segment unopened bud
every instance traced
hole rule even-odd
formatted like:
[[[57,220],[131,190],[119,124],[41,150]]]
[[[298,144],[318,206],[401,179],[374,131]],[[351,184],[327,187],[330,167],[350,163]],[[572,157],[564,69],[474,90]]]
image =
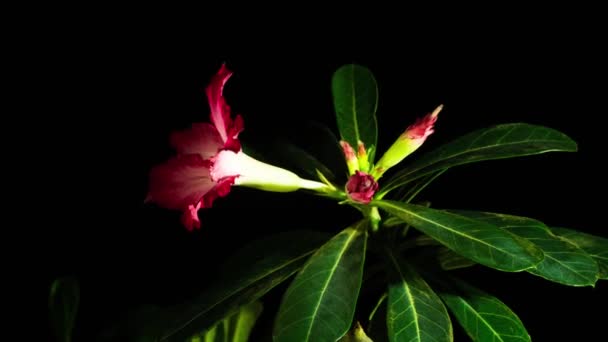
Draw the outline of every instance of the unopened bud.
[[[377,163],[372,173],[375,179],[379,179],[383,173],[400,162],[410,154],[417,150],[434,131],[434,125],[437,119],[437,116],[443,107],[441,104],[431,113],[423,117],[416,120],[416,122],[408,127],[391,146]]]

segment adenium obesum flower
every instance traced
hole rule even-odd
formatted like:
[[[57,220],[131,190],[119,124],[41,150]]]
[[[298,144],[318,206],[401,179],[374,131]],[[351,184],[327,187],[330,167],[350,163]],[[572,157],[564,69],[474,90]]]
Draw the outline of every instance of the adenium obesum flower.
[[[432,112],[423,117],[416,120],[415,123],[409,126],[390,147],[376,164],[372,173],[375,179],[380,178],[387,170],[400,162],[410,154],[417,150],[434,131],[434,126],[438,115],[444,106],[440,105]]]
[[[147,201],[154,202],[163,207],[183,211],[182,222],[189,231],[200,227],[198,209],[211,207],[216,198],[226,196],[233,185],[243,185],[269,191],[284,192],[297,190],[302,188],[320,191],[328,189],[325,184],[300,178],[290,171],[261,162],[247,155],[242,151],[238,136],[243,129],[243,119],[238,115],[233,119],[223,96],[223,87],[232,74],[224,64],[211,80],[205,91],[210,105],[211,123],[196,123],[188,130],[173,133],[169,139],[178,154],[165,163],[155,166],[151,171]]]
[[[365,173],[357,170],[348,180],[346,186],[346,191],[349,198],[356,202],[367,204],[370,202],[375,193],[378,189],[378,184],[371,175]]]

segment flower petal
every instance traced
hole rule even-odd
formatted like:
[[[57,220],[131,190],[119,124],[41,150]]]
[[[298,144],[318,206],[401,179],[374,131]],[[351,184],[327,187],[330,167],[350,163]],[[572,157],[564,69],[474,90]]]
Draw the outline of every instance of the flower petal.
[[[212,125],[208,123],[194,123],[190,129],[172,133],[170,140],[172,146],[181,154],[200,154],[203,159],[209,159],[216,155],[218,151],[222,149],[224,144],[216,128]]]
[[[410,125],[405,132],[404,137],[411,139],[420,139],[423,141],[430,135],[434,132],[434,125],[437,119],[439,113],[444,106],[440,105],[432,112],[423,117],[416,120],[414,124]]]
[[[228,79],[232,76],[232,72],[227,68],[225,64],[222,64],[221,68],[212,78],[209,85],[206,88],[206,95],[207,95],[211,111],[211,120],[215,126],[223,142],[228,141],[228,130],[232,125],[232,121],[230,115],[230,108],[225,101],[223,94],[223,88]]]
[[[347,195],[353,200],[360,203],[368,204],[373,197],[379,186],[372,176],[363,172],[356,171],[356,173],[350,177],[346,185]]]
[[[231,177],[226,177],[219,181],[215,187],[210,191],[205,194],[201,200],[201,208],[208,208],[212,207],[213,201],[219,197],[225,197],[230,193],[231,187],[235,183],[236,176],[229,176]]]
[[[181,221],[188,231],[192,231],[195,229],[200,229],[201,224],[198,215],[198,211],[201,207],[201,202],[199,202],[195,205],[189,205],[187,210],[184,211],[182,215]]]
[[[231,126],[228,131],[228,136],[223,148],[231,150],[235,152],[239,152],[241,150],[241,146],[240,142],[238,138],[239,133],[243,130],[244,126],[244,122],[241,116],[237,115]]]
[[[150,179],[149,190],[147,201],[154,202],[161,206],[171,209],[187,210],[191,205],[196,206],[204,195],[210,191],[216,184],[210,177],[210,169],[211,163],[203,159],[200,154],[188,154],[186,155],[180,155],[171,159],[165,163],[155,166],[150,173]]]

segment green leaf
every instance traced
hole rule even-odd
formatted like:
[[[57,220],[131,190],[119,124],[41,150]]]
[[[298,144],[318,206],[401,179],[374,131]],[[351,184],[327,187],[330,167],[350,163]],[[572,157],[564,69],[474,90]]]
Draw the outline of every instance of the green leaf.
[[[160,341],[182,341],[201,331],[207,329],[220,320],[235,312],[242,306],[259,298],[297,272],[304,264],[311,254],[327,240],[327,235],[308,231],[294,231],[271,236],[252,243],[244,248],[223,265],[222,269],[227,270],[220,279],[216,279],[215,283],[200,296],[191,302],[176,307],[166,313],[166,321]]]
[[[70,342],[72,339],[72,335],[79,304],[80,294],[79,284],[76,278],[72,277],[64,277],[54,280],[50,287],[49,302],[50,317],[57,342]]]
[[[438,251],[437,258],[442,269],[445,270],[452,270],[470,267],[476,264],[475,262],[469,259],[464,257],[457,253],[447,248],[442,246]]]
[[[608,239],[606,238],[593,235],[566,228],[556,227],[550,227],[550,230],[559,237],[575,245],[586,252],[588,254],[594,259],[598,266],[598,275],[600,279],[608,279]]]
[[[433,209],[417,205],[385,200],[378,200],[371,203],[391,214],[400,218],[418,230],[428,235],[454,251],[480,264],[500,270],[510,272],[518,272],[532,267],[540,262],[543,258],[542,251],[528,241],[488,223],[445,211]]]
[[[261,302],[255,301],[240,308],[238,312],[227,318],[219,322],[206,332],[192,338],[190,342],[247,342],[253,328],[263,309]]]
[[[566,240],[556,237],[542,222],[528,218],[495,213],[455,210],[458,214],[495,225],[532,242],[543,251],[545,257],[541,263],[526,271],[551,281],[571,286],[587,286],[596,284],[599,271],[595,260],[582,249]]]
[[[530,337],[524,326],[516,314],[511,311],[506,305],[496,298],[485,293],[451,276],[448,281],[452,291],[437,291],[454,316],[472,340],[483,342],[487,341],[506,342],[526,342],[530,341]]]
[[[332,80],[332,92],[338,127],[342,140],[347,141],[356,151],[359,140],[365,143],[366,148],[377,145],[377,124],[376,113],[378,98],[378,90],[375,78],[371,72],[366,68],[362,66],[354,64],[341,66],[334,74]]]
[[[409,203],[423,190],[429,185],[437,178],[447,170],[447,168],[436,171],[417,180],[415,184],[408,188],[407,191],[403,191],[403,193],[397,195],[396,198],[397,200],[402,202]]]
[[[298,274],[285,293],[283,297],[275,323],[273,335],[276,342],[285,342],[311,341],[320,342],[329,341],[334,342],[345,334],[351,326],[359,291],[361,286],[367,239],[367,221],[361,221],[357,226],[347,228],[335,236],[318,250],[314,254]]]
[[[438,342],[445,341],[453,341],[452,325],[447,311],[441,300],[411,266],[404,262],[398,260],[395,254],[388,252],[391,274],[389,281],[387,320],[388,333],[390,342],[401,341],[423,342],[428,341]]]
[[[436,171],[454,166],[487,160],[501,159],[538,154],[556,151],[573,152],[577,150],[577,144],[571,138],[556,130],[546,127],[521,123],[513,123],[494,126],[474,131],[442,146],[426,154],[393,176],[383,187],[382,196],[392,190],[419,178],[431,174]]]

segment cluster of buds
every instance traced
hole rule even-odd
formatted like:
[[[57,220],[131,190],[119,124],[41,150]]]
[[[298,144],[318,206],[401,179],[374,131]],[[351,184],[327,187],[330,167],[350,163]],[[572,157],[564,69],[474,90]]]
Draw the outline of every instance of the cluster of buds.
[[[379,186],[377,181],[387,170],[401,162],[405,158],[419,148],[424,142],[434,131],[434,124],[443,106],[439,106],[434,111],[419,119],[405,130],[384,154],[376,164],[372,164],[369,159],[369,155],[373,155],[374,145],[367,151],[363,142],[358,141],[357,152],[354,149],[347,141],[342,140],[340,143],[344,154],[350,177],[346,185],[346,193],[349,199],[355,202],[363,204],[368,204],[372,199]]]

